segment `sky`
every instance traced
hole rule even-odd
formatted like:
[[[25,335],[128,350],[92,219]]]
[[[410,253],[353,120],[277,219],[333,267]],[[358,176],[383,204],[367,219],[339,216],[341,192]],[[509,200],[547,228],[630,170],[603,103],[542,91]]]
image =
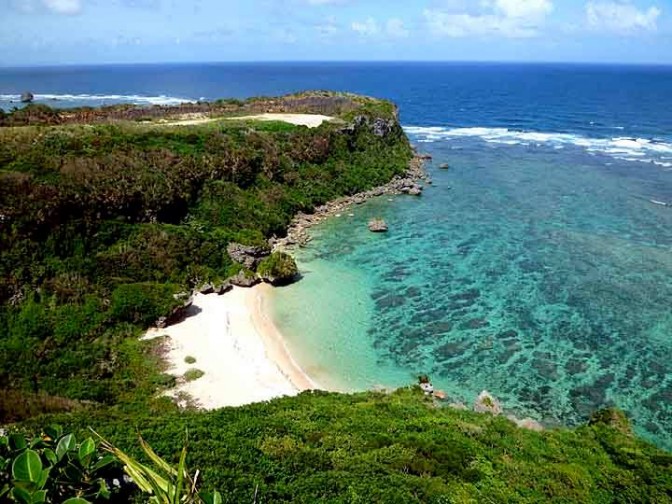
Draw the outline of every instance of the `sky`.
[[[273,61],[358,61],[362,60],[580,62],[672,64],[672,0],[236,0],[0,0],[0,66],[172,62]]]

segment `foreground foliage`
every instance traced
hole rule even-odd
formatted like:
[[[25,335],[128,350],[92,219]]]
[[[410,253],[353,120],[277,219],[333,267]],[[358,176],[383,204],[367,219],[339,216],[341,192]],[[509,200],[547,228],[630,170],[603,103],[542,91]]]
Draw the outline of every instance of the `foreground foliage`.
[[[375,393],[348,395],[312,393],[239,408],[229,408],[212,412],[130,416],[109,411],[57,418],[76,432],[86,433],[91,423],[104,436],[136,457],[143,454],[137,447],[137,431],[163,457],[174,465],[179,461],[185,429],[189,430],[189,457],[191,465],[199,469],[205,490],[219,490],[225,503],[257,502],[328,503],[526,503],[549,502],[586,503],[672,503],[672,455],[633,437],[624,426],[623,416],[610,411],[595,417],[591,424],[575,429],[558,429],[540,433],[520,429],[505,418],[438,407],[418,389],[403,389],[391,394]]]

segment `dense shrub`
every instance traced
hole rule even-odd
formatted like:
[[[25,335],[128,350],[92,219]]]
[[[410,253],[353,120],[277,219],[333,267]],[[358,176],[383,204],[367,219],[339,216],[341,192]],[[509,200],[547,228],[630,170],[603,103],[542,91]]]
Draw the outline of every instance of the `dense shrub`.
[[[159,317],[169,315],[174,309],[182,303],[174,297],[179,291],[179,287],[171,284],[138,283],[121,285],[114,290],[111,297],[110,315],[113,319],[120,322],[127,322],[147,327],[154,323]]]
[[[275,252],[261,262],[257,269],[257,273],[267,282],[277,285],[281,285],[289,283],[298,275],[298,268],[293,258],[288,254],[281,252]]]

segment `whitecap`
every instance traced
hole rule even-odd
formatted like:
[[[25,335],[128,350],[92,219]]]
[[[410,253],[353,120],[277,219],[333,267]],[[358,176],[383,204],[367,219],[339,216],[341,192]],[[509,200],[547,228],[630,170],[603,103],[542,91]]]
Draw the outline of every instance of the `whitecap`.
[[[102,104],[107,103],[129,103],[141,105],[177,105],[183,103],[192,103],[196,100],[186,98],[169,96],[165,95],[150,96],[136,95],[106,94],[62,94],[38,93],[34,95],[34,101],[39,102],[77,102]],[[13,102],[20,101],[21,96],[17,94],[0,94],[0,101]]]
[[[497,144],[510,146],[521,145],[537,147],[547,146],[556,149],[562,149],[568,147],[580,147],[592,155],[603,154],[620,160],[649,162],[665,167],[672,166],[667,160],[672,158],[663,156],[672,154],[672,143],[664,140],[628,137],[594,138],[568,133],[562,133],[522,131],[500,128],[475,127],[453,128],[410,126],[404,126],[405,131],[418,141],[429,140],[433,141],[463,138],[476,138],[492,144]]]

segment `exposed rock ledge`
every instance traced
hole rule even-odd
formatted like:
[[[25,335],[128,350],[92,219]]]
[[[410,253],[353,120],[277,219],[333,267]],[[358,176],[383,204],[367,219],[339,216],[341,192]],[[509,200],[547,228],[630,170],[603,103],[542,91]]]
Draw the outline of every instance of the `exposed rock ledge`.
[[[397,175],[387,184],[350,196],[342,197],[315,208],[314,213],[310,214],[300,213],[293,219],[289,227],[285,238],[274,238],[268,241],[275,251],[295,246],[304,246],[311,240],[307,232],[309,228],[321,222],[325,219],[340,213],[353,205],[361,204],[371,198],[387,195],[397,195],[401,194],[420,195],[423,187],[417,182],[424,181],[431,185],[431,181],[424,169],[425,157],[417,155],[410,161],[408,171],[403,175]]]

